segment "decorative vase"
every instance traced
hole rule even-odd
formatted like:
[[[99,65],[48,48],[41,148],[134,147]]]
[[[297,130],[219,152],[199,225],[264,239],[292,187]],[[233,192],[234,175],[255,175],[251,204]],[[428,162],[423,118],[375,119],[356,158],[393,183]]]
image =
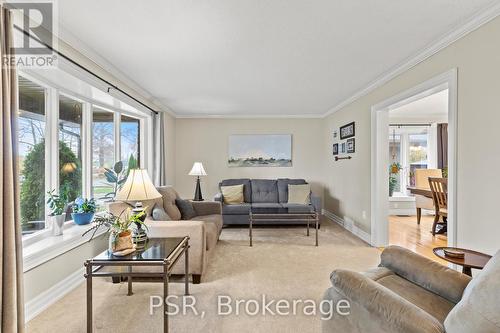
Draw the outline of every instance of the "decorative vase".
[[[93,219],[94,215],[94,212],[90,212],[86,213],[72,213],[71,215],[74,223],[78,225],[86,225],[91,223]]]
[[[120,232],[117,236],[116,233],[111,233],[109,239],[109,249],[111,252],[115,252],[122,251],[124,250],[133,248],[132,234],[130,230]]]
[[[64,213],[62,213],[64,214],[51,216],[52,228],[52,232],[53,236],[58,236],[63,234],[63,231],[66,214]]]

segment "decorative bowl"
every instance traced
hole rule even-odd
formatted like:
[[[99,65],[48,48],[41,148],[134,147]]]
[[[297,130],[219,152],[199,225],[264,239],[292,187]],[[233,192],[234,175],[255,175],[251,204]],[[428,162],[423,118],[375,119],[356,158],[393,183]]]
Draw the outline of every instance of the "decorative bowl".
[[[465,254],[465,253],[459,250],[452,249],[448,249],[447,248],[443,249],[445,256],[453,258],[464,258]]]

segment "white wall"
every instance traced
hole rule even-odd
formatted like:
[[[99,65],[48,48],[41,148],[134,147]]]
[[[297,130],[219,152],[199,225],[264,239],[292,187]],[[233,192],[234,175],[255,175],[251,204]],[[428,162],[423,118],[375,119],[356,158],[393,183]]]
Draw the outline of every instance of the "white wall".
[[[202,162],[208,175],[202,178],[202,191],[205,199],[211,199],[218,191],[218,183],[222,180],[228,178],[263,178],[272,179],[289,177],[290,178],[304,178],[311,184],[313,192],[319,195],[323,194],[322,175],[322,170],[324,154],[321,135],[323,126],[321,119],[176,119],[176,169],[175,186],[178,192],[185,198],[193,198],[195,186],[195,178],[187,175],[195,161]],[[292,167],[248,167],[242,168],[228,167],[228,139],[230,134],[292,134]]]
[[[356,154],[351,161],[334,162],[331,158],[327,160],[325,174],[326,183],[325,204],[326,208],[340,216],[346,215],[352,218],[357,226],[365,231],[370,232],[370,188],[371,106],[455,67],[458,69],[458,100],[457,203],[458,213],[457,218],[458,246],[470,248],[489,253],[495,252],[500,246],[498,239],[500,232],[500,224],[497,220],[498,191],[500,180],[496,166],[500,164],[500,157],[497,134],[500,121],[500,58],[500,43],[497,42],[500,36],[500,18],[496,18],[413,68],[328,117],[325,121],[324,134],[324,146],[325,154],[331,151],[331,133],[340,126],[352,121],[356,121]],[[366,219],[362,215],[362,211],[366,212]]]

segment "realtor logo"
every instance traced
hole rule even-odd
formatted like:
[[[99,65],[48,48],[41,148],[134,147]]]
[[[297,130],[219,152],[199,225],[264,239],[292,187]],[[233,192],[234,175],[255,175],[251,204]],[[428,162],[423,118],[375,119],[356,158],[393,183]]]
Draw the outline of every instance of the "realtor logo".
[[[22,68],[45,68],[56,67],[56,63],[57,57],[54,51],[57,47],[57,42],[56,5],[54,1],[41,0],[34,2],[18,1],[12,0],[5,3],[12,12],[14,44],[10,49],[9,55],[4,56],[1,63],[5,66],[16,66]]]

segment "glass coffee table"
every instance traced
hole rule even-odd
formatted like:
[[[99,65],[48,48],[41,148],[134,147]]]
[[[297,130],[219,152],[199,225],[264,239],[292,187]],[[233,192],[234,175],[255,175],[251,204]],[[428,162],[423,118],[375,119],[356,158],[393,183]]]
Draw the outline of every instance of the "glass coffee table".
[[[189,256],[188,252],[189,246],[189,237],[149,239],[144,249],[132,253],[123,257],[114,256],[108,249],[92,259],[85,261],[87,293],[87,333],[93,332],[92,287],[92,279],[95,277],[121,277],[127,277],[128,281],[128,296],[132,296],[132,278],[158,278],[163,284],[163,309],[164,313],[163,332],[168,332],[168,317],[167,304],[164,299],[168,296],[168,291],[169,277],[173,268],[183,254],[185,258],[185,281],[185,295],[189,295]],[[156,272],[134,272],[132,267],[140,267],[161,267],[163,270]],[[124,267],[127,271],[113,271],[112,268]],[[108,270],[104,269],[108,266]]]
[[[278,222],[282,224],[288,222],[302,222],[307,225],[307,236],[310,236],[310,224],[314,224],[315,228],[315,246],[318,246],[319,215],[312,206],[300,206],[296,207],[282,207],[278,208],[264,207],[254,207],[250,208],[249,217],[249,241],[251,248],[253,245],[253,223],[265,222],[267,223]]]

